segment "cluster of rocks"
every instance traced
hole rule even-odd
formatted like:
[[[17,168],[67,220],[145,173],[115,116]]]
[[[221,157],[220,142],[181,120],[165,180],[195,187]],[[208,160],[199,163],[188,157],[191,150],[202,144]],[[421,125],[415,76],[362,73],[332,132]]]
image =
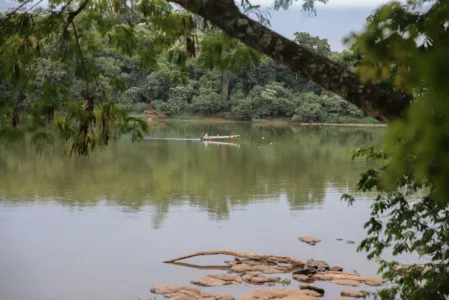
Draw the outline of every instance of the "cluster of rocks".
[[[336,284],[346,286],[351,286],[355,287],[364,284],[371,286],[380,286],[383,282],[382,278],[374,277],[364,277],[357,274],[352,273],[348,272],[343,272],[343,268],[336,266],[330,267],[325,261],[315,260],[309,260],[302,268],[293,272],[293,279],[303,282],[309,283],[313,282],[317,280],[323,281],[327,281]]]
[[[229,274],[209,275],[191,281],[191,284],[206,287],[249,284],[254,285],[274,286],[283,282],[280,277],[266,276],[268,274],[281,274],[292,273],[293,279],[301,282],[298,290],[272,289],[254,291],[241,297],[240,300],[274,300],[278,299],[301,300],[315,300],[319,297],[323,297],[325,293],[324,289],[310,284],[317,281],[324,281],[338,285],[356,287],[361,285],[378,286],[382,284],[383,280],[377,277],[364,277],[354,273],[346,272],[339,266],[330,266],[326,261],[310,259],[305,262],[292,258],[240,252],[233,252],[240,257],[225,262],[229,265]],[[199,288],[176,286],[158,286],[151,289],[152,293],[163,295],[168,298],[176,300],[192,300],[196,299],[219,300],[234,300],[232,295],[217,295],[201,292]],[[368,295],[368,292],[359,290],[342,290],[341,297],[347,297],[362,298]],[[317,244],[321,240],[311,237],[300,237],[302,241],[311,245]],[[211,254],[229,254],[233,251],[227,250],[219,250]],[[183,258],[199,255],[210,255],[212,252],[201,252]]]
[[[314,291],[310,290],[258,290],[245,295],[240,298],[240,300],[275,300],[279,299],[288,300],[317,300],[317,297],[320,297],[320,294]]]

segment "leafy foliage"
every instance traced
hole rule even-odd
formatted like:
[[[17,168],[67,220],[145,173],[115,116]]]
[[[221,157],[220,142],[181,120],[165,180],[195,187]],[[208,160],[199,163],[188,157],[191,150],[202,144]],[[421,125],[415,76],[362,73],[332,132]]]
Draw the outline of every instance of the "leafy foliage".
[[[378,191],[378,196],[372,206],[371,219],[365,224],[369,236],[359,245],[359,250],[369,251],[369,258],[379,260],[385,278],[397,284],[382,291],[379,295],[384,299],[446,299],[449,294],[447,283],[449,276],[449,250],[448,246],[449,218],[449,188],[446,183],[449,179],[449,159],[447,150],[449,113],[447,98],[449,91],[448,78],[444,74],[449,66],[442,58],[446,56],[449,37],[447,22],[449,7],[446,1],[436,1],[428,6],[425,12],[416,11],[421,1],[410,1],[406,4],[392,3],[384,6],[374,12],[370,18],[366,32],[352,36],[354,47],[361,55],[357,71],[366,79],[376,80],[414,94],[415,99],[405,117],[391,124],[382,151],[378,152],[374,148],[362,149],[355,152],[355,157],[363,156],[384,163],[380,168],[370,169],[362,175],[357,188],[362,191]],[[391,246],[395,255],[424,250],[427,262],[422,265],[412,265],[407,268],[398,266],[398,262],[390,262],[383,259],[383,252]],[[346,199],[352,201],[352,197],[347,194]]]

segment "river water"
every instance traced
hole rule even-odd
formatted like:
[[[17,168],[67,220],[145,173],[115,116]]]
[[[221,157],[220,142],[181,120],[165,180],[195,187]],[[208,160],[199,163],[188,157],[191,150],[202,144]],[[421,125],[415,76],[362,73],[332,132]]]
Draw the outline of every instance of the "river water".
[[[48,149],[39,155],[31,145],[21,144],[0,147],[0,299],[60,300],[89,299],[132,300],[154,298],[149,289],[156,285],[189,285],[190,280],[208,274],[219,274],[223,271],[162,264],[164,260],[202,250],[228,249],[268,254],[291,256],[304,260],[311,258],[323,260],[367,276],[376,275],[377,265],[365,259],[365,254],[356,252],[357,245],[335,240],[339,238],[360,242],[364,235],[363,223],[367,220],[373,195],[357,195],[356,205],[349,207],[339,199],[343,193],[353,191],[359,175],[367,167],[364,161],[351,161],[350,149],[381,142],[385,128],[296,127],[253,125],[245,123],[191,124],[168,123],[153,129],[148,140],[135,144],[124,138],[87,158],[62,156],[58,149]],[[235,144],[208,144],[194,139],[206,132],[212,135],[241,134]],[[202,290],[239,296],[256,288],[227,286]],[[226,257],[217,256],[192,259],[186,262],[203,266],[222,265]],[[336,299],[342,287],[324,283],[317,283],[326,288],[326,299]],[[299,241],[298,236],[310,235],[320,238],[322,242],[313,247]],[[299,282],[293,281],[288,289],[297,288]]]

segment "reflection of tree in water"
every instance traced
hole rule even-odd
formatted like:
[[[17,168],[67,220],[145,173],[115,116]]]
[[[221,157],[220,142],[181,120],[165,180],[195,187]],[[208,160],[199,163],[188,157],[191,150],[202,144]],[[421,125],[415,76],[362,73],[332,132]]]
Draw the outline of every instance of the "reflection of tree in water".
[[[196,124],[182,125],[171,124],[163,129],[157,129],[153,135],[177,136],[197,136],[206,131],[210,134],[241,134],[240,148],[208,145],[207,150],[202,143],[194,141],[153,140],[135,144],[124,140],[94,154],[88,158],[75,157],[69,158],[61,156],[54,150],[45,151],[42,155],[36,155],[34,147],[17,145],[12,149],[0,149],[0,164],[4,170],[0,175],[0,193],[4,194],[4,203],[17,203],[37,201],[51,201],[46,199],[54,199],[63,205],[75,207],[95,205],[104,198],[107,205],[120,206],[127,211],[137,211],[145,205],[151,206],[153,227],[159,227],[172,206],[191,205],[208,212],[210,218],[218,220],[227,219],[234,207],[245,207],[250,203],[279,201],[279,195],[285,195],[292,210],[302,209],[310,204],[319,205],[323,202],[327,187],[331,184],[337,188],[346,189],[354,186],[365,163],[351,161],[350,150],[380,140],[383,129],[278,127],[256,126],[249,124],[220,124],[216,126]]]

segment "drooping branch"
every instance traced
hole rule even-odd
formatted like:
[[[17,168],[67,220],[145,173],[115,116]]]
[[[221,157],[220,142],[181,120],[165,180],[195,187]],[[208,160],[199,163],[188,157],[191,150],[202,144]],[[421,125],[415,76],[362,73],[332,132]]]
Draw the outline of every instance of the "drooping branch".
[[[191,254],[184,256],[179,257],[169,260],[163,262],[166,263],[171,263],[190,258],[198,256],[217,255],[227,255],[242,258],[260,261],[267,262],[274,262],[282,264],[289,264],[295,266],[304,265],[304,262],[298,259],[293,258],[289,257],[270,255],[259,254],[247,252],[243,252],[224,249],[223,250],[207,251],[202,251]]]
[[[26,0],[20,5],[12,11],[6,15],[5,19],[0,23],[0,28],[16,13],[26,5],[33,0]]]
[[[370,83],[363,83],[358,76],[343,66],[315,53],[307,48],[301,46],[242,14],[232,0],[168,0],[180,5],[186,9],[201,16],[220,28],[230,36],[240,40],[247,45],[263,53],[292,70],[299,73],[307,79],[313,81],[326,89],[335,93],[364,110],[379,121],[386,123],[395,118],[402,116],[412,100],[412,96]]]

